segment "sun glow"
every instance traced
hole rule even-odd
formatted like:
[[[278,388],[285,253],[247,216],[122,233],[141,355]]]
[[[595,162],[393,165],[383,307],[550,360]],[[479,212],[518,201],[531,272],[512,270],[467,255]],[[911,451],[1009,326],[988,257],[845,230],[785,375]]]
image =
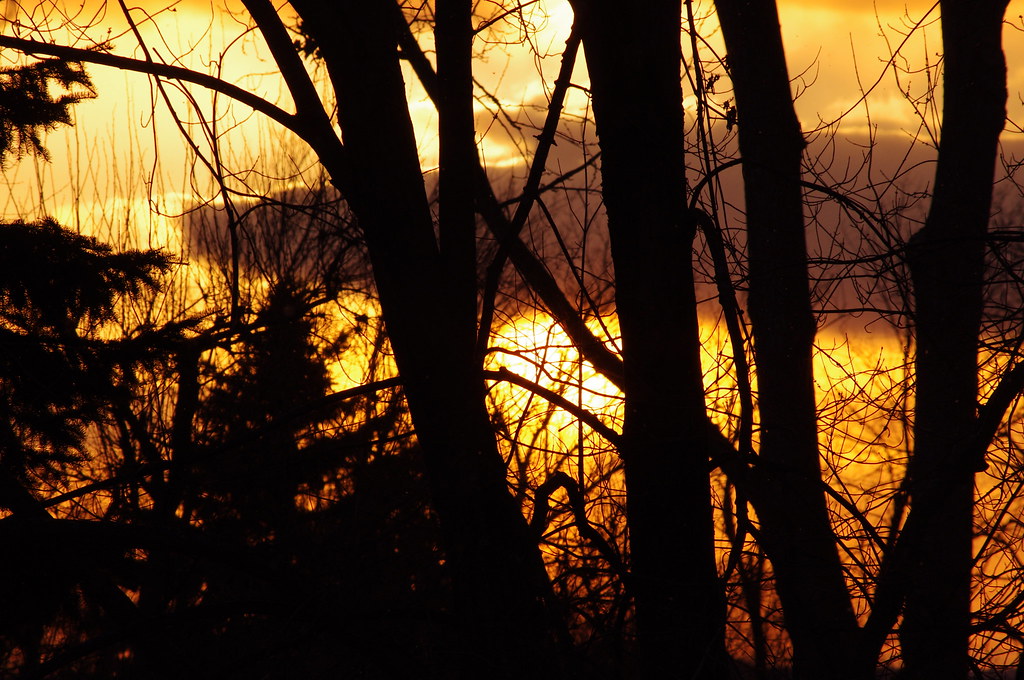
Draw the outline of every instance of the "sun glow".
[[[907,414],[911,409],[908,382],[911,358],[905,343],[896,333],[839,333],[821,331],[814,352],[815,383],[821,427],[820,438],[824,458],[832,459],[825,469],[861,464],[873,470],[879,462],[905,457]],[[496,330],[485,366],[488,371],[506,370],[566,400],[570,404],[597,416],[608,427],[621,431],[622,392],[581,357],[566,334],[548,315],[536,313],[510,319]],[[591,429],[570,413],[557,407],[527,388],[494,379],[489,396],[494,408],[520,433],[541,427],[559,434],[552,446],[565,454],[579,447],[578,428]],[[701,358],[709,417],[728,436],[734,436],[739,410],[732,346],[724,325],[709,317],[701,322]],[[590,325],[600,338],[607,331],[606,345],[615,346],[618,323],[612,315]],[[756,375],[752,382],[756,394]],[[600,446],[608,451],[608,442]]]
[[[567,403],[594,416],[608,427],[617,431],[621,429],[621,393],[610,381],[582,359],[565,332],[547,315],[539,312],[509,319],[495,331],[485,363],[485,370],[496,372],[505,370],[562,399]],[[489,396],[493,411],[501,415],[508,441],[534,441],[554,456],[582,455],[581,445],[587,449],[609,450],[609,443],[583,424],[581,419],[551,403],[538,393],[522,386],[497,379],[492,381]],[[608,331],[616,333],[614,318],[603,320],[605,324],[591,323],[592,330],[599,334]]]

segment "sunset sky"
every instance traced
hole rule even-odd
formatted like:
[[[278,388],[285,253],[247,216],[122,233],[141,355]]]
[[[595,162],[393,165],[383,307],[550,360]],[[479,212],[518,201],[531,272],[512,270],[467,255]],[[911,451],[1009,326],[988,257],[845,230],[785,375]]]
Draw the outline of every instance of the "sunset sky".
[[[911,135],[920,134],[920,123],[904,93],[918,97],[928,90],[928,79],[918,69],[942,55],[936,10],[930,2],[881,0],[874,3],[786,0],[780,3],[781,21],[799,115],[805,132],[815,131],[844,116],[839,138],[861,141],[868,129],[868,112],[882,144],[902,151]],[[28,159],[5,171],[6,197],[0,198],[0,215],[26,218],[45,211],[65,220],[88,204],[110,213],[112,202],[138,198],[140,180],[154,181],[144,194],[157,197],[171,213],[192,183],[203,186],[202,172],[192,178],[185,164],[185,144],[160,103],[154,123],[151,113],[154,93],[145,77],[91,66],[99,98],[77,106],[75,127],[48,136],[54,163],[47,165]],[[240,38],[245,25],[238,2],[186,0],[161,11],[167,4],[143,2],[131,11],[156,56],[207,72],[220,70],[224,78],[290,107],[259,38],[251,34]],[[511,112],[525,104],[543,106],[572,17],[567,1],[545,0],[524,8],[524,19],[542,28],[531,44],[543,58],[517,42],[517,28],[509,23],[498,38],[511,44],[494,46],[475,64],[475,74]],[[269,122],[236,105],[219,122],[221,129],[233,129],[227,151],[241,162],[274,174],[310,164],[309,158],[277,159],[267,166],[268,150],[288,145]],[[1021,156],[1024,78],[1024,0],[1012,0],[1005,35],[1010,84],[1009,119],[1003,142],[1011,153]],[[111,40],[116,54],[142,57],[116,3],[104,6],[97,0],[87,0],[74,17],[87,41]],[[6,0],[3,33],[38,37],[15,25],[57,26],[67,3],[35,3]],[[411,110],[419,132],[425,171],[436,164],[434,108],[413,88]],[[492,132],[481,143],[489,168],[523,166],[523,153]],[[702,34],[720,52],[720,41],[709,2],[695,3],[695,14],[709,18],[701,23]],[[566,107],[569,114],[583,114],[587,103],[582,91],[573,90]],[[898,83],[888,57],[899,47],[900,55],[894,62],[903,72]],[[211,96],[193,88],[197,101],[209,111]],[[587,84],[582,59],[573,77],[576,83]],[[919,22],[925,26],[903,44],[908,28]],[[47,38],[67,41],[67,33],[56,31]],[[730,97],[725,91],[714,100],[721,104]],[[865,103],[860,96],[865,89],[871,92]],[[692,111],[693,97],[688,94],[686,104]],[[180,96],[175,105],[187,111]],[[540,120],[536,107],[531,119]],[[223,98],[218,110],[225,113]]]

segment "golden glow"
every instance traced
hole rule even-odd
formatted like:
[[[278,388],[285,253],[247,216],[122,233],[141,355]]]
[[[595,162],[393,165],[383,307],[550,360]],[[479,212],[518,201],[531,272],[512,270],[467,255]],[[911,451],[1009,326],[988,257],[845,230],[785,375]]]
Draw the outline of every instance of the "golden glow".
[[[559,395],[571,403],[596,415],[607,425],[617,431],[621,429],[621,394],[614,385],[580,358],[565,332],[546,314],[537,313],[523,315],[500,326],[495,332],[485,364],[487,370],[505,369]],[[543,398],[522,387],[507,382],[493,381],[488,397],[496,412],[500,413],[509,433],[517,441],[538,441],[538,445],[550,452],[565,455],[581,455],[580,444],[582,438],[586,448],[609,452],[611,446],[572,415],[551,405]],[[611,333],[618,332],[614,319],[605,319]],[[603,331],[595,322],[591,328],[600,336]]]
[[[919,96],[931,85],[923,73],[908,73],[936,60],[942,46],[932,15],[904,46],[902,36],[931,10],[931,2],[815,3],[804,0],[780,1],[780,16],[799,115],[805,131],[813,131],[847,113],[840,134],[861,139],[873,128],[878,135],[918,135],[920,118],[903,93]],[[153,177],[152,192],[178,192],[192,159],[158,95],[144,76],[91,67],[99,98],[78,106],[76,127],[52,133],[48,140],[55,162],[31,172],[16,168],[16,179],[4,178],[10,194],[0,205],[0,217],[32,217],[42,212],[62,212],[58,206],[76,202],[75,191],[109,191],[117,182],[105,168],[109,157],[132,159],[131,172]],[[540,121],[573,17],[566,0],[549,0],[529,5],[518,19],[531,28],[530,40],[524,40],[521,28],[511,21],[481,38],[475,74],[489,93],[477,102],[479,141],[489,168],[521,169],[528,160],[533,141],[532,133],[510,136],[501,123],[502,115]],[[168,6],[163,2],[145,2],[131,12],[153,53],[245,87],[290,110],[291,104],[259,35],[245,32],[244,12],[238,2],[189,0]],[[171,101],[203,149],[207,146],[200,122],[217,120],[223,154],[259,165],[267,156],[248,152],[254,141],[265,136],[266,128],[251,112],[203,92],[201,88],[189,88],[203,112],[199,115],[170,87]],[[111,40],[115,53],[142,58],[143,54],[116,4],[92,0],[75,4],[74,18],[90,41]],[[1018,15],[1024,14],[1024,0],[1010,2],[1005,41],[1009,70],[1011,120],[1023,121],[1024,47]],[[424,171],[436,168],[436,112],[407,70],[411,114],[418,133]],[[1,31],[30,35],[25,27],[59,21],[66,3],[6,1]],[[702,33],[722,55],[720,36],[708,1],[694,4]],[[586,92],[572,88],[566,104],[567,120],[588,114]],[[896,47],[902,48],[898,64],[906,73],[897,84],[886,60]],[[589,85],[582,54],[573,81],[582,87]],[[206,192],[207,173],[200,166],[192,183]],[[1005,136],[1006,144],[1024,140],[1010,125]],[[715,100],[720,105],[731,96],[726,86]],[[46,34],[48,39],[69,38],[67,31]],[[419,37],[430,54],[429,33]],[[688,42],[684,40],[684,57],[690,61]],[[99,160],[95,160],[97,143],[103,148]],[[870,89],[866,104],[860,97]]]

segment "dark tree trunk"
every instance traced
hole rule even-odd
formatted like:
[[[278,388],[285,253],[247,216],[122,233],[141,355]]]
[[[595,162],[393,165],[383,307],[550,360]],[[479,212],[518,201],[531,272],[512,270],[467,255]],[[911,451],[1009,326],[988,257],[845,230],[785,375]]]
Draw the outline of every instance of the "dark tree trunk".
[[[477,314],[475,181],[478,163],[475,139],[472,64],[472,0],[436,0],[435,19],[435,41],[437,61],[439,136],[439,236],[443,273],[447,279],[448,299],[456,318],[457,335],[447,339],[457,356],[471,357],[475,349]],[[473,384],[464,386],[467,393],[479,392],[477,401],[483,401],[481,370],[483,365],[478,365],[475,372],[468,375]]]
[[[910,562],[904,568],[906,601],[901,636],[906,673],[909,678],[967,678],[971,601],[973,490],[974,475],[984,464],[972,444],[975,435],[978,391],[977,356],[983,304],[982,288],[986,229],[988,224],[998,139],[1005,121],[1006,69],[1000,39],[1006,0],[985,2],[948,0],[941,3],[944,81],[943,119],[934,194],[925,226],[912,237],[908,256],[914,285],[914,306],[917,343],[914,451],[909,472],[911,509],[904,532]]]
[[[640,678],[715,678],[724,676],[724,600],[716,569],[709,476],[707,432],[692,265],[692,242],[696,228],[686,215],[683,108],[680,80],[680,3],[676,0],[642,3],[625,9],[582,0],[573,3],[590,73],[592,100],[602,154],[603,196],[608,219],[616,281],[616,305],[623,345],[625,416],[620,448],[626,473],[631,572],[640,649]]]
[[[775,3],[758,0],[717,0],[716,5],[728,53],[728,65],[735,90],[745,191],[750,278],[748,299],[758,377],[758,403],[761,417],[760,456],[750,478],[750,491],[761,525],[761,542],[773,565],[788,632],[793,643],[794,673],[801,678],[865,677],[872,668],[854,663],[859,633],[842,571],[821,483],[811,348],[816,330],[810,304],[801,181],[801,158],[805,144],[794,109]]]
[[[351,173],[345,182],[350,203],[365,234],[382,311],[428,471],[433,503],[440,519],[446,558],[452,578],[460,659],[458,663],[467,677],[547,677],[557,674],[553,623],[548,610],[550,585],[537,548],[516,503],[507,488],[505,467],[496,446],[484,400],[484,387],[478,355],[473,351],[476,329],[475,250],[470,186],[475,159],[470,89],[468,16],[464,4],[438,3],[438,38],[442,144],[440,246],[428,206],[399,61],[394,9],[383,2],[353,1],[330,3],[303,0],[292,3],[303,21],[303,28],[318,44],[339,101],[339,118]],[[325,158],[328,169],[339,165]]]

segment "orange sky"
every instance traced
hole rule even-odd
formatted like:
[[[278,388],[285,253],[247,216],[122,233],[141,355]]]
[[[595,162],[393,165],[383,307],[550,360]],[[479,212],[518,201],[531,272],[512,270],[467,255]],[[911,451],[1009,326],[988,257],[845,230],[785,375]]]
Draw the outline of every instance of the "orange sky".
[[[152,90],[144,78],[94,67],[91,71],[99,93],[98,99],[78,106],[76,127],[49,136],[55,161],[47,168],[26,160],[6,173],[7,197],[0,196],[0,214],[29,217],[39,211],[40,195],[44,211],[63,213],[71,200],[86,201],[92,196],[101,203],[140,177],[164,178],[154,186],[159,195],[185,190],[184,145],[162,107],[155,124],[149,115]],[[853,109],[844,121],[841,134],[856,137],[867,129],[864,104],[858,105],[860,86],[870,87],[882,76],[868,100],[871,119],[882,135],[904,135],[916,126],[915,116],[885,65],[890,49],[900,43],[906,27],[926,14],[931,2],[893,0],[822,2],[811,0],[784,0],[779,6],[791,75],[800,94],[796,106],[806,132]],[[242,24],[224,8],[224,0],[184,0],[142,26],[148,40],[164,58],[184,53],[182,64],[210,71],[220,63],[225,78],[272,98],[279,98],[280,88],[258,39],[249,36],[224,47],[241,33]],[[493,50],[475,66],[477,77],[495,87],[495,93],[512,110],[523,102],[543,103],[544,85],[537,75],[538,62],[550,79],[558,66],[558,54],[572,17],[566,0],[546,0],[530,7],[530,18],[543,28],[533,43],[549,56],[539,61],[521,45],[503,51]],[[1024,120],[1024,28],[1019,17],[1024,11],[1024,0],[1013,0],[1006,14],[1016,25],[1005,32],[1010,84],[1009,116],[1017,124]],[[102,12],[100,0],[87,0],[78,15],[78,22],[95,24],[85,33],[93,39],[113,38],[116,53],[140,56],[115,3]],[[273,125],[257,124],[243,107],[231,107],[219,123],[223,129],[238,125],[230,150],[243,158],[264,157],[281,142],[263,140]],[[14,31],[10,20],[40,23],[72,3],[0,0],[5,10],[4,34]],[[910,68],[933,62],[941,50],[937,23],[913,36],[901,53]],[[411,107],[421,135],[425,168],[433,164],[433,111],[428,102],[414,100]],[[519,155],[502,138],[490,137],[483,144],[489,166],[521,164]],[[928,82],[916,74],[900,84],[914,93],[922,93]],[[571,93],[568,110],[582,112],[587,102],[579,91]],[[702,28],[713,45],[719,43],[712,19]],[[1014,147],[1024,136],[1007,131],[1003,139]],[[695,3],[697,14],[710,14],[711,2]],[[585,68],[578,66],[575,81],[586,82]],[[143,21],[145,13],[135,5],[133,16]],[[164,3],[142,2],[146,8],[164,7]],[[198,99],[206,105],[212,100],[200,91]],[[85,188],[77,196],[73,185]]]
[[[193,177],[185,163],[185,144],[161,104],[155,118],[151,115],[153,91],[145,77],[93,67],[91,71],[100,97],[77,107],[77,126],[51,134],[48,143],[55,159],[50,165],[30,158],[5,170],[0,188],[0,218],[34,218],[50,213],[67,225],[96,233],[132,226],[139,245],[179,251],[182,246],[179,220],[173,219],[192,199],[192,182],[204,196],[212,195],[202,170]],[[907,134],[916,124],[913,112],[887,69],[888,45],[896,46],[910,20],[920,20],[930,3],[880,0],[873,4],[855,1],[821,3],[816,0],[788,0],[779,4],[791,76],[797,77],[798,110],[805,132],[854,109],[844,121],[839,137],[858,138],[866,129],[865,107],[859,105],[858,77],[865,88],[881,79],[868,100],[872,122],[878,126],[883,151],[906,144]],[[280,88],[258,39],[246,38],[226,46],[244,28],[229,13],[211,10],[210,2],[187,0],[142,28],[154,47],[165,58],[187,51],[181,63],[210,72],[220,62],[225,78],[271,98],[279,97]],[[550,84],[559,65],[559,56],[572,16],[565,0],[546,0],[545,15],[538,4],[532,17],[543,29],[532,44],[547,57],[540,60],[522,46],[493,51],[475,65],[476,73],[513,112],[520,104],[546,102],[543,82],[537,75],[538,63]],[[232,129],[228,151],[234,168],[249,168],[285,175],[312,164],[310,158],[285,159],[274,126],[238,105],[222,111],[221,126]],[[1018,23],[1005,31],[1010,85],[1009,116],[1018,123],[1024,120],[1024,33],[1018,16],[1024,12],[1024,0],[1012,0],[1007,15]],[[919,67],[942,51],[936,24],[918,34],[903,48],[906,68]],[[109,26],[117,54],[139,56],[114,5],[88,33],[97,39],[106,38]],[[425,170],[434,162],[432,129],[436,123],[432,107],[421,94],[414,93],[411,108],[421,136]],[[522,158],[501,139],[488,138],[483,145],[489,167],[515,166]],[[880,345],[890,342],[880,330],[857,345],[871,359],[877,358]],[[573,89],[567,107],[571,114],[585,111],[585,94]],[[1008,131],[1003,140],[1023,157],[1024,135]],[[928,83],[915,75],[903,84],[916,94]],[[719,44],[712,20],[703,27],[712,44]],[[582,63],[573,77],[578,84],[587,82]],[[211,97],[196,89],[197,100],[208,107]],[[15,19],[12,0],[6,0],[6,19]],[[896,342],[897,353],[884,360],[899,363],[901,344]],[[842,344],[842,328],[836,328],[834,341]],[[99,0],[87,0],[88,17]],[[6,35],[14,30],[8,21],[0,29]],[[697,4],[707,14],[710,3]],[[155,216],[153,206],[165,214]]]

